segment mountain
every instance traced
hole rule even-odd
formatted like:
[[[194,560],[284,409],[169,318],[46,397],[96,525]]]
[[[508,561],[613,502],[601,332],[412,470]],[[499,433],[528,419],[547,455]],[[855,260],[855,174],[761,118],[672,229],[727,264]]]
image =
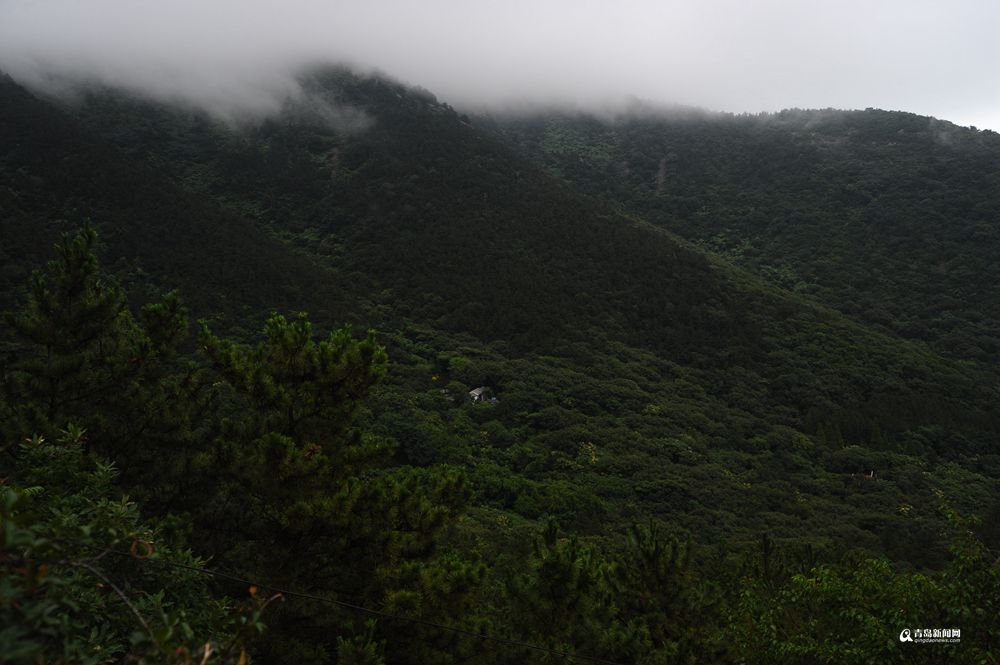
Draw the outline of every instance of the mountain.
[[[1000,353],[1000,238],[995,221],[1000,210],[1000,136],[909,113],[879,111],[792,110],[755,116],[670,112],[640,105],[611,118],[559,113],[496,117],[487,123],[556,176],[626,212],[668,229],[788,290],[809,295],[859,321],[904,338],[925,341],[945,356],[995,363]]]
[[[12,296],[26,284],[28,269],[45,261],[59,232],[79,227],[88,217],[100,226],[108,255],[122,263],[120,278],[165,289],[182,288],[188,300],[205,313],[224,310],[235,305],[266,308],[282,302],[286,307],[304,309],[335,309],[341,295],[333,275],[310,259],[290,249],[240,216],[225,211],[212,201],[185,192],[151,164],[129,157],[94,135],[60,109],[33,96],[8,77],[0,78],[3,120],[0,141],[3,146],[0,231],[5,239],[0,251],[5,267],[0,292],[4,306],[12,306]]]
[[[810,476],[836,479],[876,464],[891,480],[894,453],[981,460],[968,471],[989,475],[996,422],[995,377],[983,368],[946,362],[927,350],[853,323],[807,298],[776,289],[647,224],[637,210],[621,213],[618,199],[583,195],[537,167],[428,93],[338,70],[318,70],[305,76],[306,102],[290,103],[283,116],[240,128],[227,127],[196,111],[178,110],[111,91],[94,91],[62,121],[85,131],[128,165],[117,171],[141,174],[111,195],[129,195],[135,210],[153,181],[170,190],[171,203],[151,198],[161,221],[123,216],[118,198],[103,207],[116,215],[98,222],[109,237],[146,238],[142,251],[166,253],[156,260],[126,246],[118,253],[139,258],[151,274],[190,275],[229,294],[226,307],[293,309],[322,300],[289,297],[337,287],[356,303],[350,317],[408,338],[421,329],[434,341],[413,363],[431,366],[414,388],[426,389],[436,369],[445,381],[457,377],[468,389],[487,382],[503,397],[497,418],[537,459],[527,464],[544,482],[563,476],[552,455],[576,456],[579,445],[598,437],[612,478],[630,481],[600,498],[596,515],[620,515],[632,495],[647,513],[677,515],[694,532],[699,521],[686,513],[714,505],[742,533],[785,522],[763,504],[751,510],[739,489],[748,470],[740,458],[751,455],[750,476],[770,482],[793,470],[787,496],[811,495],[814,534],[828,534],[826,505],[843,493],[839,486],[816,489]],[[663,440],[694,442],[700,459],[723,458],[709,483],[693,483],[676,452],[669,453],[680,475],[669,483],[652,473],[647,490],[637,479],[659,465]],[[434,437],[397,424],[387,432],[410,442],[406,460],[455,460],[432,443]],[[229,285],[198,271],[227,264],[241,267]],[[248,257],[264,252],[286,257],[243,267]],[[518,471],[502,450],[490,461]],[[723,122],[716,144],[727,145],[731,125]],[[61,137],[49,144],[72,153],[74,144]],[[863,447],[846,461],[840,448],[851,444]],[[203,206],[212,216],[181,209],[175,204]],[[778,533],[809,533],[796,523]],[[712,121],[688,120],[709,133]],[[190,288],[194,302],[202,297],[204,286]],[[541,506],[525,511],[531,518],[548,511]],[[563,519],[580,519],[579,511],[566,509]],[[81,162],[109,162],[109,158],[87,156]],[[819,445],[821,468],[809,457]],[[21,137],[29,130],[4,123]],[[66,161],[46,154],[47,165]],[[743,154],[761,152],[754,143]]]
[[[0,87],[0,201],[7,302],[56,231],[92,218],[105,243],[104,260],[131,291],[179,287],[197,316],[212,318],[249,342],[268,311],[310,310],[319,323],[346,321],[376,328],[390,355],[389,373],[358,419],[394,452],[370,479],[399,469],[462,470],[471,496],[465,516],[437,545],[449,555],[479,557],[492,571],[478,598],[483,615],[502,624],[518,614],[496,599],[528,594],[518,576],[540,524],[553,517],[573,538],[559,539],[552,521],[536,551],[577,567],[624,552],[627,529],[640,522],[692,543],[703,602],[724,587],[732,610],[741,577],[759,563],[764,585],[788,582],[769,569],[772,547],[784,548],[787,573],[803,551],[809,565],[854,556],[885,556],[905,567],[934,570],[950,562],[943,505],[985,518],[984,538],[997,533],[1000,417],[993,343],[991,243],[993,136],[957,132],[952,145],[927,154],[927,177],[944,178],[957,163],[964,175],[936,191],[910,171],[928,137],[906,139],[911,117],[888,114],[794,114],[770,118],[628,116],[614,121],[563,115],[502,120],[466,117],[422,90],[334,67],[303,73],[303,91],[279,115],[230,126],[194,109],[166,105],[116,90],[86,88],[71,101],[35,96],[8,79]],[[937,282],[927,272],[935,248],[903,214],[871,227],[876,189],[888,205],[917,205],[922,191],[930,209],[953,216]],[[952,320],[912,331],[921,293]],[[872,117],[885,125],[872,136],[904,131],[895,143],[881,143],[861,130]],[[593,602],[604,609],[629,605],[621,594]],[[468,392],[480,386],[496,399],[473,403]],[[985,190],[964,208],[956,203],[974,187]],[[831,258],[809,262],[820,245],[833,247]],[[878,181],[858,193],[858,172]],[[641,546],[655,547],[642,530],[631,532]]]
[[[43,206],[21,210],[19,215],[95,217],[114,252],[166,283],[179,284],[203,313],[327,307],[338,289],[356,304],[348,317],[409,337],[415,328],[428,329],[436,348],[416,362],[436,364],[451,379],[452,335],[473,336],[462,343],[475,368],[460,374],[470,388],[487,381],[504,397],[505,427],[522,432],[534,455],[568,454],[609,427],[600,445],[615,460],[648,451],[610,475],[624,479],[658,464],[656,449],[665,431],[729,459],[719,468],[744,471],[738,457],[789,454],[788,441],[828,454],[821,474],[860,472],[871,463],[834,461],[842,445],[947,457],[990,454],[997,421],[994,376],[977,366],[957,366],[920,347],[851,323],[833,311],[731,268],[637,217],[618,213],[615,200],[585,196],[542,171],[426,92],[340,70],[319,70],[304,77],[307,103],[290,103],[283,116],[243,128],[227,127],[196,111],[178,110],[111,91],[94,91],[82,105],[58,110],[9,84],[4,127],[26,150],[9,154],[5,173],[41,181]],[[736,481],[716,478],[711,490],[690,488],[686,477],[678,489],[648,490],[643,503],[655,513],[665,509],[679,490],[685,505],[722,507],[703,494],[731,485],[732,514],[747,512]],[[744,514],[736,523],[761,528],[769,520]],[[789,462],[802,476],[799,493],[814,463]],[[565,365],[563,381],[552,380],[552,364]],[[625,361],[636,369],[593,371]],[[635,426],[648,433],[631,442]],[[548,409],[562,416],[539,418]],[[24,191],[18,180],[7,191]]]

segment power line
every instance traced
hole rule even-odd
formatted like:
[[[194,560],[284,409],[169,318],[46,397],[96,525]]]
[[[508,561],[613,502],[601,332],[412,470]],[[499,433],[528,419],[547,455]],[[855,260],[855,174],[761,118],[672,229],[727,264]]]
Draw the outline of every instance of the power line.
[[[607,665],[622,665],[624,664],[592,656],[575,654],[530,643],[498,637],[424,619],[400,615],[369,608],[356,604],[310,593],[287,589],[267,583],[251,580],[232,574],[150,556],[136,556],[135,551],[123,551],[107,548],[101,548],[89,544],[61,539],[91,549],[98,550],[102,552],[168,567],[181,569],[271,591],[286,596],[316,601],[390,620],[436,628],[444,631],[509,647],[521,648],[579,661],[583,661]]]

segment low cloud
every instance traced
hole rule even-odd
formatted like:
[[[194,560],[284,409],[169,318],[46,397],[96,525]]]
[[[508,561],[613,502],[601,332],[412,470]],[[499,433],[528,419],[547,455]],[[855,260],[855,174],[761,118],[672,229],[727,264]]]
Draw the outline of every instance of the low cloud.
[[[1000,50],[992,32],[1000,22],[1000,5],[990,0],[958,0],[946,3],[921,0],[845,1],[836,3],[795,2],[791,0],[624,0],[615,4],[588,0],[509,0],[505,2],[442,0],[351,3],[326,0],[0,0],[0,67],[25,83],[53,87],[78,78],[126,87],[154,97],[199,104],[222,116],[274,112],[288,97],[302,94],[292,74],[304,64],[328,61],[378,69],[404,81],[430,89],[441,98],[459,107],[494,107],[513,103],[599,105],[631,94],[658,103],[681,103],[734,112],[772,110],[788,107],[887,108],[930,114],[960,123],[1000,128]]]

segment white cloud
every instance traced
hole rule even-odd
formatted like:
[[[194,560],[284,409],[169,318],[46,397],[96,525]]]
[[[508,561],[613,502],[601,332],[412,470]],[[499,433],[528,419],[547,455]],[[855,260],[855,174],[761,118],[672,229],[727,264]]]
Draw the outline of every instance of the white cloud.
[[[816,2],[809,0],[622,0],[613,3],[590,0],[449,0],[344,2],[313,0],[0,0],[0,66],[21,79],[51,74],[84,75],[143,89],[155,95],[202,101],[208,105],[267,109],[291,89],[289,72],[300,63],[324,58],[370,66],[429,89],[455,105],[494,104],[516,100],[597,102],[630,93],[654,101],[684,103],[731,111],[774,110],[785,107],[891,108],[929,114],[958,122],[1000,129],[1000,49],[992,32],[1000,22],[1000,4],[989,0],[903,0]]]

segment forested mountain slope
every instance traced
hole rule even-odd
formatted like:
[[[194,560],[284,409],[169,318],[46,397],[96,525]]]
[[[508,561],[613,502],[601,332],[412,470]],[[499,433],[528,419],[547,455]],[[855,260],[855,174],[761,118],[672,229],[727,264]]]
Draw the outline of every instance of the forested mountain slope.
[[[344,316],[344,307],[336,307],[342,295],[332,274],[300,254],[290,250],[242,217],[222,210],[211,200],[184,192],[152,165],[128,157],[109,143],[97,138],[60,110],[28,93],[7,77],[0,78],[0,209],[0,231],[4,239],[0,249],[4,270],[0,284],[0,300],[7,308],[27,280],[28,269],[47,260],[59,232],[76,229],[89,217],[103,230],[102,240],[124,280],[164,289],[181,288],[189,301],[206,314],[242,307],[267,308],[281,303],[284,307],[317,310],[338,310],[337,320]]]
[[[671,230],[788,289],[809,294],[852,317],[907,338],[924,340],[950,357],[996,361],[1000,350],[1000,137],[995,132],[961,128],[942,121],[907,113],[879,111],[794,110],[751,116],[660,110],[638,105],[630,111],[603,117],[559,113],[500,117],[484,121],[548,169],[589,193]]]
[[[270,372],[297,380],[301,359],[278,362],[309,330],[271,319],[268,344],[247,351],[202,333],[212,391],[225,384],[217,423],[181,428],[185,444],[166,454],[173,467],[194,470],[181,487],[224,487],[247,500],[249,478],[289,506],[283,530],[248,530],[224,496],[145,489],[151,506],[189,516],[204,555],[301,586],[316,577],[381,607],[425,613],[558,646],[589,644],[592,652],[640,663],[644,648],[672,662],[727,659],[717,637],[733,616],[760,618],[763,606],[743,607],[737,599],[744,582],[758,600],[820,562],[884,555],[904,566],[937,570],[953,561],[945,537],[950,507],[986,518],[980,536],[998,542],[997,375],[984,363],[944,358],[926,345],[846,317],[808,294],[785,291],[645,221],[643,210],[556,177],[424,91],[338,69],[320,69],[303,75],[304,94],[277,116],[232,127],[198,111],[141,100],[119,91],[90,89],[68,102],[39,99],[7,80],[0,91],[0,180],[7,290],[35,264],[48,227],[74,225],[89,215],[106,241],[105,262],[127,286],[180,286],[195,315],[220,319],[249,343],[268,310],[312,310],[316,318],[375,326],[390,358],[385,379],[379,362],[329,410],[331,446],[360,446],[358,459],[338,449],[329,458],[346,464],[287,487],[271,483],[267,455],[297,450],[293,472],[305,474],[317,449],[277,407]],[[324,532],[323,515],[347,499],[323,496],[323,481],[392,481],[367,510],[395,500],[400,537],[346,521],[375,553],[343,565],[315,542],[346,553],[353,533]],[[340,648],[333,625],[364,643],[365,627],[333,613],[288,613],[263,652],[332,653]],[[399,662],[454,662],[475,652],[475,643],[428,639],[415,653],[405,641],[391,651]],[[316,558],[299,570],[274,558],[302,554],[284,539],[290,532]],[[665,603],[633,592],[656,586],[684,588]],[[319,534],[312,544],[290,516],[306,515]],[[796,622],[795,601],[770,610]],[[473,403],[468,392],[478,386],[497,399]],[[555,578],[572,569],[581,586],[570,588]],[[248,518],[265,525],[273,518],[266,505]],[[694,544],[666,547],[662,532]],[[266,409],[243,415],[240,398]],[[7,359],[16,367],[21,347],[11,344]],[[392,622],[380,624],[379,640],[393,634]],[[330,341],[351,350],[349,332]],[[242,443],[218,445],[220,431]],[[199,452],[219,450],[211,465]],[[379,358],[368,340],[364,358]],[[227,516],[214,530],[211,515]]]
[[[302,79],[307,96],[289,104],[283,116],[236,128],[213,122],[208,116],[142,101],[112,91],[93,91],[84,104],[68,108],[77,123],[169,177],[196,202],[228,210],[211,212],[239,230],[197,222],[189,212],[169,216],[178,223],[233,237],[238,249],[252,237],[256,248],[274,248],[273,237],[311,255],[298,261],[295,270],[320,264],[356,304],[354,317],[410,338],[408,330],[428,329],[433,340],[414,362],[430,363],[420,386],[433,389],[432,373],[442,382],[457,378],[466,389],[489,383],[502,399],[498,419],[540,460],[520,463],[545,470],[541,477],[565,475],[545,460],[555,453],[574,456],[586,441],[612,451],[606,462],[615,477],[634,479],[648,464],[620,461],[645,449],[652,465],[662,435],[693,439],[706,450],[731,451],[729,466],[742,454],[792,456],[791,468],[805,461],[794,457],[817,445],[831,455],[824,472],[847,474],[889,465],[853,455],[849,460],[835,461],[844,445],[968,460],[970,454],[995,459],[992,443],[997,421],[994,378],[973,366],[947,363],[916,346],[904,344],[845,321],[830,311],[767,287],[601,201],[584,197],[473,127],[461,116],[429,94],[342,70],[318,70]],[[116,236],[155,237],[159,251],[177,251],[192,266],[220,264],[198,252],[228,251],[226,242],[203,242],[185,226],[150,235],[150,225],[122,231],[120,216],[99,223]],[[678,490],[669,485],[642,495],[660,511],[683,495],[691,506],[724,505],[708,497],[735,481],[731,498],[745,506],[734,487],[745,480],[693,485],[685,476]],[[412,422],[389,433],[411,441],[408,461],[452,459],[430,433],[414,435]],[[315,291],[312,283],[326,282],[320,267],[300,281],[293,269],[287,277],[261,276],[262,287]],[[611,491],[611,505],[621,511],[640,484]],[[630,354],[641,375],[627,377],[613,368]],[[284,295],[269,296],[279,310],[297,307]],[[472,335],[456,355],[449,335]],[[491,453],[506,466],[513,463],[499,448]],[[231,312],[244,304],[238,297],[226,304]],[[969,471],[991,473],[981,460]],[[762,524],[750,514],[733,522]],[[532,516],[548,512],[543,504],[526,512]],[[151,207],[159,216],[171,208],[162,204]],[[260,299],[253,282],[241,286]]]

